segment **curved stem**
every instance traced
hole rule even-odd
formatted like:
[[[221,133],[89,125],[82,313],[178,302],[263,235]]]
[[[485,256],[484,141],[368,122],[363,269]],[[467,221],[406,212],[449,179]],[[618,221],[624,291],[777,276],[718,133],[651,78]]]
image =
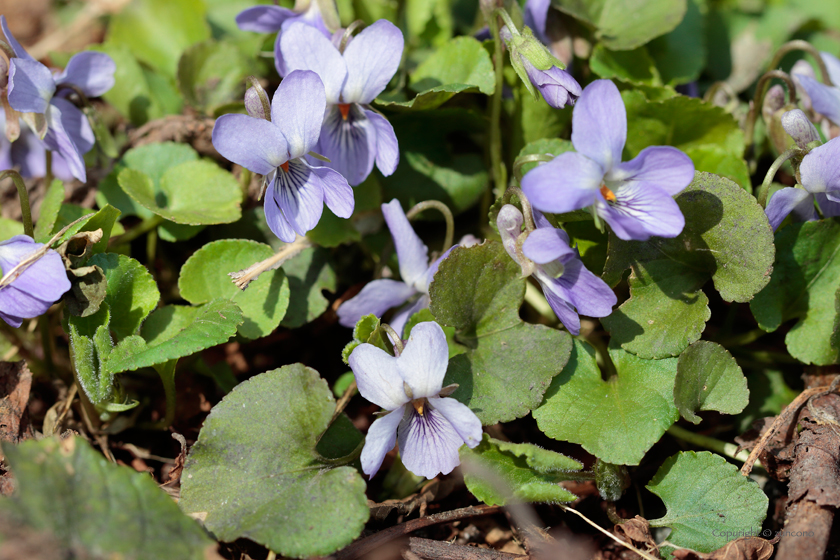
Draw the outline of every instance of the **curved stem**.
[[[513,166],[513,173],[517,183],[520,184],[524,175],[522,172],[522,167],[527,164],[538,162],[547,162],[551,161],[557,157],[547,154],[530,154],[516,159]]]
[[[776,68],[780,63],[783,57],[788,53],[795,50],[801,50],[811,54],[819,68],[823,78],[823,83],[830,86],[833,85],[827,68],[819,52],[809,42],[802,40],[792,40],[780,47],[777,51],[769,67]]]
[[[399,355],[404,351],[404,347],[402,339],[390,325],[386,323],[381,323],[380,328],[391,338],[394,345]]]
[[[364,27],[364,22],[361,20],[354,20],[345,30],[342,36],[339,47],[339,51],[343,54],[346,47],[353,33],[360,27]]]
[[[749,154],[753,146],[755,125],[759,113],[766,93],[768,82],[772,79],[776,78],[784,81],[788,89],[789,101],[792,105],[796,105],[797,100],[795,91],[796,91],[795,85],[788,74],[779,70],[771,70],[764,74],[758,81],[753,102],[746,119],[745,128],[745,154]]]
[[[0,173],[0,181],[8,177],[12,179],[18,191],[20,201],[24,231],[27,236],[34,238],[34,230],[32,222],[31,211],[28,193],[24,182],[21,176],[17,171],[11,170],[7,170]]]
[[[52,164],[53,159],[51,150],[46,150],[45,155],[45,180],[44,178],[46,188],[49,189],[53,181]]]
[[[736,107],[738,102],[737,98],[738,96],[733,87],[728,82],[722,81],[717,81],[710,86],[703,98],[705,102],[712,103],[718,90],[723,90],[727,97],[727,102],[724,107],[728,110],[730,105],[734,104]]]
[[[533,218],[533,210],[527,197],[520,188],[511,186],[505,191],[503,201],[508,202],[513,194],[518,198],[522,209],[526,232],[534,231],[536,228]]]
[[[496,8],[493,12],[493,17],[501,17],[504,21],[505,24],[512,35],[519,35],[519,32],[507,11],[503,8]]]
[[[675,425],[673,425],[666,431],[672,436],[697,446],[705,448],[740,462],[744,462],[749,458],[749,453],[745,450],[738,451],[738,446],[734,444],[725,442],[711,437],[695,433]]]
[[[768,170],[763,182],[759,189],[756,197],[759,203],[762,207],[766,207],[767,198],[770,185],[778,170],[784,162],[800,151],[798,147],[794,147],[787,150],[776,159]]]
[[[428,200],[419,203],[410,209],[406,216],[410,220],[417,216],[421,212],[428,209],[435,209],[443,214],[446,224],[446,233],[442,252],[444,253],[452,246],[454,237],[454,219],[451,211],[446,204],[436,200]]]
[[[494,43],[495,85],[494,93],[491,102],[490,135],[490,157],[493,170],[496,196],[502,193],[506,187],[506,169],[502,160],[502,154],[503,150],[501,134],[501,124],[502,94],[504,79],[503,73],[504,63],[502,44],[497,17],[494,13],[488,20]]]

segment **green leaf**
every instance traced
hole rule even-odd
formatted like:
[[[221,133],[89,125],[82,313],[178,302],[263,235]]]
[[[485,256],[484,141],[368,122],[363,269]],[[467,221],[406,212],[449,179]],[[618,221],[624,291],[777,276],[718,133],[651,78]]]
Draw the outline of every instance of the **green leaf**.
[[[674,239],[653,238],[645,242],[619,240],[614,234],[610,234],[609,251],[603,277],[609,285],[618,284],[625,268],[632,267],[631,297],[603,322],[610,330],[614,338],[622,347],[643,357],[661,357],[677,355],[692,342],[697,340],[709,315],[701,288],[710,276],[724,301],[747,302],[770,281],[774,251],[769,223],[762,209],[751,195],[730,181],[707,173],[698,173],[693,182],[675,199],[687,221],[683,232]]]
[[[2,450],[14,474],[17,488],[13,496],[0,500],[0,510],[34,530],[41,540],[48,535],[55,537],[66,551],[60,557],[109,558],[154,558],[162,560],[202,560],[215,553],[216,545],[196,522],[182,513],[171,497],[158,488],[153,478],[129,467],[109,463],[81,437],[71,436],[65,439],[52,438],[25,441],[16,446],[5,442]]]
[[[116,337],[118,341],[137,332],[144,319],[155,309],[160,298],[160,294],[154,279],[145,267],[137,261],[129,257],[112,253],[95,254],[90,260],[88,264],[98,266],[103,271],[107,281],[107,293],[105,301],[110,308],[111,318],[109,327]]]
[[[840,358],[839,346],[834,339],[836,310],[835,305],[835,295],[840,287],[840,220],[834,218],[788,225],[776,233],[776,260],[772,276],[766,288],[757,295],[750,305],[752,312],[761,328],[769,332],[776,330],[782,323],[792,319],[799,319],[785,337],[788,350],[792,356],[807,364],[825,365],[837,363]]]
[[[16,235],[24,235],[24,228],[22,223],[16,220],[5,218],[0,218],[0,240],[6,240]]]
[[[424,308],[410,316],[406,322],[404,328],[403,336],[407,339],[409,337],[413,327],[422,322],[432,322],[436,321],[434,316],[428,308]],[[450,359],[457,355],[462,354],[468,350],[467,347],[455,341],[455,328],[444,326],[442,328],[445,334],[448,346],[449,354]]]
[[[566,473],[582,470],[582,464],[561,454],[540,448],[531,444],[513,444],[491,438],[488,434],[484,434],[481,443],[473,449],[463,446],[460,453],[465,473],[464,480],[469,490],[480,500],[489,505],[505,505],[512,497],[520,501],[550,503],[561,503],[574,501],[578,498],[557,483],[571,478]]]
[[[525,280],[519,278],[520,267],[510,259],[500,243],[490,241],[468,248],[458,247],[441,264],[430,287],[431,304],[430,308],[439,324],[456,328],[456,341],[468,347],[468,351],[451,359],[444,384],[458,383],[459,387],[453,396],[470,407],[485,425],[512,420],[523,416],[538,405],[552,378],[559,373],[568,359],[571,348],[571,338],[567,333],[539,325],[525,324],[519,317],[518,311],[524,298]]]
[[[137,203],[156,214],[164,218],[179,224],[200,225],[228,223],[238,220],[241,216],[240,204],[242,199],[242,192],[233,175],[209,161],[201,160],[182,163],[170,168],[161,177],[159,186],[155,184],[154,179],[143,171],[127,168],[120,171],[118,177],[119,184]]]
[[[180,507],[186,512],[203,514],[205,526],[220,540],[229,542],[244,537],[266,546],[278,554],[298,558],[327,555],[348,544],[359,535],[369,515],[364,482],[356,469],[349,467],[328,468],[315,446],[330,422],[336,404],[326,383],[314,370],[295,364],[258,375],[240,384],[211,410],[187,459],[182,479]],[[360,432],[346,425],[344,445],[355,447],[361,440]]]
[[[202,0],[136,0],[125,7],[111,17],[109,22],[107,41],[114,44],[126,46],[136,58],[158,69],[169,76],[175,77],[179,58],[186,48],[195,43],[210,38],[210,30],[204,18],[206,8]]]
[[[191,322],[185,322],[185,314],[169,312],[154,313],[150,316],[149,321],[154,319],[153,326],[143,330],[145,336],[132,335],[126,338],[115,347],[108,358],[107,369],[113,373],[148,367],[175,359],[187,356],[227,341],[235,334],[237,326],[242,323],[242,313],[235,303],[222,299],[212,301],[200,307]],[[167,313],[173,313],[169,318],[172,323],[177,322],[180,328],[168,327],[166,323]]]
[[[543,155],[555,157],[566,152],[575,151],[571,141],[558,138],[544,138],[529,143],[520,150],[517,159],[530,155]],[[521,170],[523,175],[537,166],[537,162],[522,164]]]
[[[644,360],[613,346],[608,351],[618,374],[605,381],[596,363],[594,350],[588,345],[576,340],[568,363],[561,373],[552,380],[543,404],[532,413],[541,431],[553,439],[580,444],[588,451],[603,461],[619,465],[637,465],[651,447],[678,418],[678,412],[673,403],[674,384],[677,373],[677,359]]]
[[[405,10],[408,34],[410,44],[419,42],[437,47],[444,45],[452,37],[454,24],[451,4],[450,0],[406,0]]]
[[[92,253],[100,253],[106,250],[113,229],[115,229],[116,222],[120,215],[120,211],[110,205],[106,205],[97,212],[88,214],[86,218],[80,221],[71,227],[56,241],[55,245],[60,245],[67,241],[74,235],[80,232],[88,232],[103,229],[103,236],[101,240],[93,245]],[[58,223],[56,223],[55,228],[62,228],[69,224],[61,224],[60,218]]]
[[[595,27],[595,36],[609,48],[615,50],[629,50],[642,45],[656,37],[672,31],[681,21],[686,11],[686,0],[590,0],[584,3],[577,0],[552,0],[552,5],[562,11]]]
[[[380,327],[380,319],[372,314],[363,316],[359,319],[354,327],[353,336],[353,340],[346,345],[342,351],[342,359],[346,365],[349,365],[349,356],[357,346],[363,343],[367,343],[372,344],[392,355],[394,354],[393,347],[388,337]]]
[[[740,474],[737,467],[727,462],[723,457],[707,452],[680,452],[665,461],[646,487],[665,502],[667,512],[664,517],[650,521],[651,527],[670,527],[672,531],[667,540],[674,545],[708,553],[714,551],[737,537],[756,533],[761,526],[767,511],[768,499],[755,481]]]
[[[638,155],[644,148],[654,145],[669,145],[679,148],[694,160],[696,170],[709,172],[729,178],[745,188],[750,188],[749,174],[743,157],[744,149],[744,135],[734,117],[722,108],[706,103],[699,99],[682,96],[671,97],[660,101],[648,101],[642,92],[630,90],[622,93],[627,112],[628,131],[624,152],[625,161]]]
[[[226,239],[209,243],[194,253],[182,267],[178,283],[181,297],[194,304],[201,304],[217,298],[229,299],[237,304],[242,312],[244,321],[239,328],[239,333],[248,338],[258,338],[270,334],[280,323],[286,313],[290,298],[289,282],[282,269],[271,270],[263,273],[243,291],[234,285],[228,273],[242,270],[275,254],[268,245],[245,239]]]
[[[251,57],[245,56],[232,42],[208,40],[193,45],[186,49],[178,62],[177,77],[179,89],[187,103],[196,108],[207,111],[214,107],[237,99],[241,99],[245,92],[244,80],[248,75],[255,73],[256,69]]]
[[[76,373],[76,378],[90,400],[95,405],[102,405],[112,402],[115,396],[113,380],[114,372],[109,370],[106,364],[113,346],[109,331],[110,314],[108,304],[102,304],[97,312],[86,317],[68,316],[68,332],[70,340],[71,357]]]
[[[288,278],[289,290],[289,303],[288,308],[280,324],[287,328],[296,328],[312,321],[323,313],[329,305],[329,301],[323,295],[322,291],[336,292],[336,275],[329,261],[329,252],[320,248],[310,248],[303,251],[295,257],[284,263],[283,270]]]
[[[736,430],[740,433],[747,431],[755,420],[778,414],[801,393],[788,386],[782,372],[774,369],[750,371],[747,378],[749,393],[749,402],[747,406],[737,419]]]
[[[542,139],[549,140],[559,140],[558,136],[562,136],[570,126],[572,118],[572,106],[567,106],[560,110],[554,108],[547,104],[542,96],[534,97],[528,90],[524,83],[520,82],[515,90],[517,98],[509,100],[502,100],[506,110],[513,114],[513,131],[510,152],[515,153],[517,149]]]
[[[590,66],[593,72],[603,78],[613,78],[634,84],[661,85],[662,81],[653,60],[644,45],[632,50],[610,50],[600,42],[593,50],[590,60]]]
[[[706,65],[707,49],[706,16],[708,12],[707,0],[688,0],[686,14],[678,26],[671,32],[655,39],[648,44],[647,48],[654,60],[664,82],[673,85],[683,84],[696,80]]]
[[[744,410],[749,401],[749,392],[746,379],[739,365],[725,348],[713,342],[698,341],[687,348],[679,357],[677,375],[674,390],[674,401],[682,416],[695,424],[699,424],[701,419],[694,412],[712,410],[727,414],[737,414]]]
[[[65,194],[64,184],[61,180],[55,179],[47,190],[42,201],[40,209],[40,213],[34,229],[34,238],[37,242],[46,243],[52,236],[54,226],[58,217],[59,211],[64,200]]]

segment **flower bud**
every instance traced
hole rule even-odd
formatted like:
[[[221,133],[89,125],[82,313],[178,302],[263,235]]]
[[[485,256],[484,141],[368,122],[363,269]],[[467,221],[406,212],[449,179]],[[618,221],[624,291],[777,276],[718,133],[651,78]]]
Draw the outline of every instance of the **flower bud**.
[[[253,117],[270,121],[270,105],[267,94],[258,83],[255,83],[246,90],[244,100],[245,108],[249,115]]]
[[[762,115],[765,121],[768,122],[773,118],[774,114],[785,106],[786,100],[786,96],[784,88],[779,84],[771,86],[765,95],[762,108]]]
[[[810,142],[821,142],[820,136],[815,128],[803,111],[797,109],[786,112],[781,118],[781,124],[784,129],[794,140],[798,147],[805,149]]]

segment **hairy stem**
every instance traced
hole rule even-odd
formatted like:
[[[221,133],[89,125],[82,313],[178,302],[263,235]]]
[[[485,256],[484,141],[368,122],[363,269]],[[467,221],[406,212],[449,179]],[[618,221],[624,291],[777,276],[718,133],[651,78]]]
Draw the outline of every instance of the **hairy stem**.
[[[436,200],[428,200],[419,203],[410,209],[406,216],[410,220],[425,210],[430,209],[435,209],[443,214],[446,224],[446,232],[442,252],[444,253],[452,246],[454,237],[454,219],[451,211],[448,206],[441,202]]]
[[[766,207],[769,188],[779,168],[789,159],[799,151],[799,147],[792,147],[784,152],[776,159],[768,170],[766,175],[756,195],[758,202],[762,207]]]

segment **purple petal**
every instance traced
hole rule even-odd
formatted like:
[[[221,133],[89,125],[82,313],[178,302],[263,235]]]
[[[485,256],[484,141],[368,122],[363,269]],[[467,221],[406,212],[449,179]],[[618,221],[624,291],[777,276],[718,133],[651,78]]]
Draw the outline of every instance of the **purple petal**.
[[[25,178],[38,177],[44,177],[46,168],[46,149],[43,144],[28,127],[22,126],[19,138],[13,143],[6,142],[4,138],[0,137],[0,142],[8,151],[10,161],[4,160],[0,165],[0,169],[9,169],[14,166],[19,166],[21,175]],[[58,159],[63,159],[55,152],[53,158],[53,169]],[[72,175],[67,179],[72,181]]]
[[[36,317],[42,314],[70,288],[62,259],[55,251],[51,250],[30,266],[13,282],[0,290],[0,307],[4,319],[14,327],[20,326],[20,319]],[[6,274],[22,261],[43,246],[24,235],[18,235],[0,243],[0,267]]]
[[[216,120],[212,133],[212,142],[214,147],[223,157],[248,169],[258,174],[267,175],[289,159],[287,142],[280,129],[271,122],[240,114],[228,114],[220,117]]]
[[[91,150],[95,142],[95,136],[87,118],[74,104],[63,98],[56,97],[51,100],[51,105],[60,109],[62,125],[80,154],[84,154]]]
[[[310,169],[321,179],[324,197],[324,201],[330,210],[337,216],[343,218],[350,218],[354,210],[354,194],[352,189],[345,178],[339,172],[327,167],[310,167]]]
[[[566,152],[547,163],[538,166],[524,175],[521,188],[534,208],[545,212],[562,213],[584,208],[593,204],[596,200],[603,176],[603,171],[598,163],[581,154],[573,152]]]
[[[840,59],[829,53],[824,51],[820,53],[823,61],[828,71],[830,79],[834,87],[840,87]]]
[[[831,201],[826,197],[824,193],[817,193],[815,196],[821,211],[824,217],[829,218],[840,216],[840,202]],[[799,218],[804,221],[809,221],[817,218],[816,215],[810,216],[806,215]]]
[[[317,145],[326,108],[326,101],[323,83],[316,73],[309,71],[292,71],[282,81],[275,92],[271,105],[271,122],[280,129],[286,139],[290,158],[297,158],[305,155]]]
[[[558,283],[566,288],[571,303],[576,309],[579,314],[591,317],[605,317],[611,314],[613,306],[617,303],[616,295],[604,281],[586,268],[580,259],[573,259],[565,264],[564,271],[561,277],[557,279]]]
[[[318,146],[320,153],[330,159],[330,163],[324,164],[334,169],[346,177],[350,185],[355,186],[364,181],[372,171],[377,151],[377,135],[372,121],[367,118],[363,110],[356,104],[350,104],[346,120],[337,105],[331,106],[323,123]]]
[[[564,286],[556,279],[540,273],[535,275],[540,283],[544,295],[551,308],[561,322],[572,335],[576,336],[580,334],[580,319],[571,302],[571,297]]]
[[[524,22],[532,31],[537,38],[544,44],[549,45],[551,42],[546,33],[546,25],[550,4],[550,0],[527,0],[523,10],[523,16]]]
[[[502,243],[506,251],[515,262],[520,263],[516,251],[516,240],[520,234],[524,218],[521,211],[511,204],[505,204],[500,210],[497,216],[496,223]]]
[[[343,58],[335,46],[320,31],[299,21],[285,27],[280,36],[280,48],[287,72],[298,70],[310,70],[316,72],[324,83],[327,104],[339,103],[340,96],[347,74],[347,67]]]
[[[73,141],[73,138],[64,127],[64,116],[62,112],[63,104],[51,104],[46,115],[48,126],[47,134],[44,138],[44,144],[47,149],[59,153],[66,161],[73,176],[86,183],[86,172],[84,160],[79,149]],[[72,114],[68,118],[68,123],[74,120]],[[52,101],[67,101],[58,98]]]
[[[619,238],[625,240],[648,240],[651,236],[676,237],[682,231],[685,221],[680,209],[672,197],[654,185],[639,181],[635,181],[624,185],[615,192],[616,201],[608,204],[602,197],[596,206],[597,213],[608,223]]]
[[[468,447],[473,448],[479,444],[482,438],[482,427],[481,422],[470,408],[453,398],[429,398],[429,403],[446,418],[453,427],[463,441]]]
[[[263,6],[255,6],[244,10],[237,15],[235,20],[240,30],[264,33],[271,33],[279,31],[286,20],[290,18],[298,17],[297,13],[289,9],[273,5],[267,5]]]
[[[398,200],[394,199],[388,203],[381,205],[382,212],[391,234],[397,253],[402,280],[407,284],[413,286],[422,278],[428,268],[429,263],[428,254],[428,249],[413,230]]]
[[[528,78],[534,86],[538,88],[545,101],[553,108],[561,109],[568,105],[574,105],[581,94],[581,88],[577,81],[567,72],[555,66],[543,71],[539,70],[524,58],[522,58]]]
[[[360,292],[340,305],[337,311],[339,322],[344,327],[353,328],[362,316],[370,314],[380,317],[388,310],[403,303],[416,293],[413,288],[402,282],[390,279],[379,279],[366,284]]]
[[[811,105],[815,111],[825,116],[835,124],[840,124],[840,87],[834,87],[828,86],[802,74],[798,74],[797,77],[801,86],[805,89],[811,100]]]
[[[5,16],[0,16],[0,25],[6,38],[6,42],[11,46],[13,51],[17,57],[27,60],[35,60],[16,40],[8,28]]]
[[[368,104],[382,91],[397,71],[403,53],[404,43],[402,32],[393,24],[382,18],[366,28],[356,36],[346,48],[343,55],[347,68],[347,80],[342,90],[342,96],[345,103],[357,103]]]
[[[385,456],[395,446],[398,427],[405,413],[405,408],[401,406],[390,413],[375,420],[368,430],[360,459],[363,472],[370,477],[374,476],[380,468]]]
[[[626,110],[618,89],[611,81],[602,79],[590,83],[583,91],[575,106],[573,114],[571,139],[576,151],[599,163],[606,173],[622,162],[621,157],[627,133]]]
[[[840,190],[840,166],[838,162],[840,158],[840,138],[835,138],[823,145],[813,149],[803,158],[800,169],[801,184],[811,193],[823,192]]]
[[[398,358],[397,369],[402,378],[412,390],[414,399],[437,396],[441,390],[448,363],[448,346],[445,335],[441,327],[435,322],[423,322],[416,325],[411,331],[409,339],[405,342],[405,349]]]
[[[398,438],[402,462],[411,473],[431,479],[440,474],[448,474],[461,463],[458,451],[463,441],[453,426],[440,411],[430,407],[426,407],[422,416],[412,409],[403,418],[398,429]]]
[[[403,380],[397,371],[397,359],[372,344],[363,343],[354,349],[348,360],[355,377],[360,394],[369,401],[387,410],[395,410],[410,401],[405,393]]]
[[[651,146],[643,150],[631,161],[622,163],[614,167],[606,176],[607,181],[641,181],[652,185],[672,196],[676,195],[687,187],[694,178],[695,172],[694,164],[688,156],[678,149],[670,146]]]
[[[530,233],[523,244],[522,249],[526,257],[539,264],[544,264],[552,262],[562,258],[567,258],[570,256],[576,256],[577,253],[569,247],[569,238],[561,229],[553,228],[548,228],[536,229]]]
[[[389,322],[389,324],[399,336],[404,336],[404,329],[407,322],[411,316],[420,311],[429,307],[430,303],[430,297],[426,294],[422,294],[419,298],[398,310],[393,316]]]
[[[380,171],[385,176],[389,176],[395,172],[399,162],[399,148],[397,139],[393,128],[389,121],[383,116],[373,111],[365,109],[364,114],[372,124],[376,134],[376,164]]]
[[[296,233],[302,236],[317,225],[323,212],[324,200],[324,194],[321,180],[306,163],[298,159],[289,161],[288,170],[279,169],[272,185],[271,196],[266,198],[266,206],[273,204],[280,209],[283,215]],[[282,239],[289,242],[295,239]]]
[[[115,83],[114,74],[116,70],[116,64],[110,56],[104,53],[87,51],[76,54],[69,61],[65,69],[55,77],[55,84],[69,84],[79,87],[87,97],[98,97],[110,90]]]
[[[55,83],[52,75],[47,67],[33,59],[15,58],[11,60],[9,69],[8,98],[11,107],[20,112],[45,113],[55,90]]]
[[[793,211],[798,208],[800,214],[807,215],[807,207],[810,206],[810,213],[814,214],[814,203],[813,194],[803,189],[799,189],[790,187],[786,187],[774,193],[767,205],[765,211],[771,226],[774,231],[778,228],[787,216]]]

